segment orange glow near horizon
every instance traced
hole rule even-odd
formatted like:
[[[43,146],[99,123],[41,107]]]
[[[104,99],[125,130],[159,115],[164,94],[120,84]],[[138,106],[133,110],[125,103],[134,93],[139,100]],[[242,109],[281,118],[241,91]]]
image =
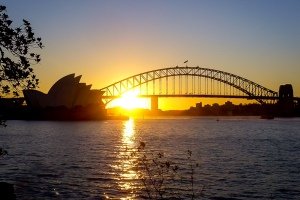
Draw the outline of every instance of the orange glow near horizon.
[[[123,94],[121,98],[116,99],[111,102],[108,107],[112,108],[115,107],[120,107],[127,110],[132,110],[138,108],[150,109],[149,100],[145,98],[138,98],[138,96],[139,92],[136,90],[132,90],[134,91],[129,91]]]
[[[203,102],[202,103],[203,106],[209,104],[209,105],[213,105],[215,103],[222,105],[227,101],[231,101],[234,105],[243,104],[257,103],[257,102],[253,100],[237,99],[224,99],[202,98],[159,98],[159,109],[164,110],[184,110],[188,109],[192,106],[196,106],[196,102],[197,103]],[[118,107],[124,109],[127,114],[131,114],[137,111],[134,109],[151,109],[151,99],[149,98],[141,98],[137,97],[139,93],[137,92],[139,91],[130,91],[125,93],[124,93],[121,98],[113,100],[113,101],[108,104],[107,108],[111,108]]]

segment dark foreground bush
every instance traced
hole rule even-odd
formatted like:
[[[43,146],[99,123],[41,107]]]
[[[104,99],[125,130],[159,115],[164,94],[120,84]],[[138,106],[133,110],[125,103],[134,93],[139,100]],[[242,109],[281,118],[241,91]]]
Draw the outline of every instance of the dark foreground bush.
[[[146,142],[140,142],[139,146],[135,149],[129,149],[130,153],[128,159],[136,172],[137,176],[137,180],[140,181],[141,188],[138,188],[142,191],[141,198],[150,199],[198,199],[201,195],[203,188],[195,188],[195,171],[198,165],[193,158],[192,151],[188,150],[186,153],[186,157],[178,163],[176,160],[168,158],[163,152],[154,152],[146,148]]]

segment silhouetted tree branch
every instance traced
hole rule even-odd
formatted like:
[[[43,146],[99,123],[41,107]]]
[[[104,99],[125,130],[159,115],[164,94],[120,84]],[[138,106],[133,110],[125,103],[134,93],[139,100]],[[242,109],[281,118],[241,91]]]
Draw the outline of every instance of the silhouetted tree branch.
[[[40,37],[36,37],[30,24],[27,20],[23,20],[23,24],[20,26],[15,28],[11,26],[12,22],[6,13],[6,7],[0,4],[0,96],[12,94],[15,96],[19,96],[19,92],[24,89],[28,89],[35,88],[38,84],[38,80],[34,74],[33,69],[31,65],[39,63],[41,60],[40,55],[34,52],[33,50],[42,49],[43,45]]]

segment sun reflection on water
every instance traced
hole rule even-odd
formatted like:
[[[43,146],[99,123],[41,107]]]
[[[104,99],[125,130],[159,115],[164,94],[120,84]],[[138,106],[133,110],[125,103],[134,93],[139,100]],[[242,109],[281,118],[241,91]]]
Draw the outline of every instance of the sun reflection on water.
[[[135,181],[137,177],[137,174],[134,168],[133,164],[135,163],[135,159],[137,159],[132,156],[133,149],[134,151],[135,133],[135,125],[134,120],[130,118],[128,121],[124,122],[122,136],[122,144],[120,147],[119,156],[118,156],[120,160],[119,167],[120,172],[118,182],[118,184],[121,190],[127,193],[126,197],[120,199],[133,199],[136,197],[135,192],[136,187],[136,183]]]
[[[135,133],[134,124],[135,126],[134,121],[131,117],[129,120],[124,123],[123,136],[122,140],[124,145],[130,146],[133,147],[132,144],[133,146],[134,135]]]

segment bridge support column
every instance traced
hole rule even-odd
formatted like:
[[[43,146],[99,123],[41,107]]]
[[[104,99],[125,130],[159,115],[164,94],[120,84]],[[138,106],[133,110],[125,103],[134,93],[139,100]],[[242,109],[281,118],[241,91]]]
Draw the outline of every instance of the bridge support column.
[[[291,84],[284,84],[286,85],[281,85],[279,89],[279,98],[278,102],[279,108],[279,112],[280,116],[284,116],[286,117],[293,116],[295,109],[293,90],[293,88]]]
[[[158,97],[157,96],[153,96],[152,98],[151,96],[151,111],[158,111]]]

